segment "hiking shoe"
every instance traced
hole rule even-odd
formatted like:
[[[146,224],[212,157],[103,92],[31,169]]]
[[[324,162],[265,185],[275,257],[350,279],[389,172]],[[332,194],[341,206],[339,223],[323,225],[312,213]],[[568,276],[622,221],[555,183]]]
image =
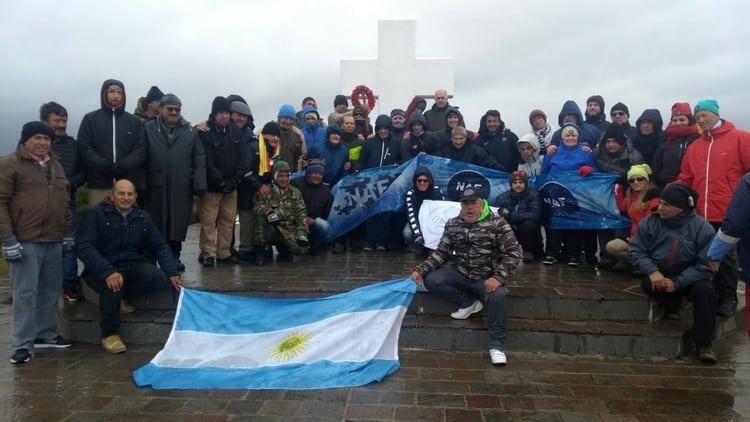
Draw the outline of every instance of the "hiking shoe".
[[[568,260],[567,265],[571,267],[578,267],[580,264],[578,260],[574,258]]]
[[[112,354],[117,354],[125,352],[127,349],[125,345],[122,341],[119,335],[113,335],[102,339],[102,346],[105,351]]]
[[[723,317],[728,317],[732,316],[736,312],[737,306],[737,302],[733,299],[722,299],[716,309],[716,314]]]
[[[385,246],[381,245],[377,245],[375,249],[377,251],[382,252],[387,250]]]
[[[81,298],[81,294],[75,291],[64,291],[63,294],[63,300],[67,303],[73,303],[78,302]]]
[[[203,267],[214,267],[216,263],[216,261],[214,257],[204,257],[203,261],[202,263]]]
[[[668,320],[677,321],[682,320],[681,315],[679,311],[665,311],[664,318]]]
[[[480,312],[483,308],[482,301],[476,300],[473,304],[468,307],[459,309],[455,312],[451,313],[451,318],[460,320],[464,320],[468,318],[473,314]]]
[[[704,363],[713,364],[717,363],[717,359],[714,353],[710,344],[703,346],[699,346],[697,350],[698,360]]]
[[[215,261],[219,264],[239,264],[239,260],[236,256],[232,255],[231,255],[225,258],[218,259]]]
[[[120,313],[123,314],[130,314],[134,313],[136,309],[130,304],[125,300],[123,299],[120,304]]]
[[[368,245],[366,246],[364,246],[362,250],[366,252],[371,252],[375,249],[374,248]]]
[[[60,349],[64,348],[68,348],[72,346],[72,342],[59,335],[55,339],[34,339],[34,349],[56,348]]]
[[[545,256],[542,261],[543,264],[546,265],[552,265],[556,263],[557,261],[557,259],[551,256]]]
[[[490,357],[492,365],[505,366],[507,362],[507,360],[506,356],[504,352],[504,351],[497,349],[490,349],[489,352]]]
[[[32,352],[28,349],[23,348],[15,350],[10,358],[10,364],[21,364],[26,363],[30,361],[32,357]]]

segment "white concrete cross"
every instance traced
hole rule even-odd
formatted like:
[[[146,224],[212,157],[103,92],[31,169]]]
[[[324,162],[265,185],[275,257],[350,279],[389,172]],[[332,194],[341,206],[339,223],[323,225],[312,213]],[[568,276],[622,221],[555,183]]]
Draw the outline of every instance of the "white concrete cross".
[[[436,89],[446,89],[451,96],[454,92],[454,60],[450,58],[416,58],[416,20],[380,20],[378,24],[378,59],[342,59],[340,63],[340,92],[348,96],[356,86],[364,84],[370,88],[378,98],[376,104],[376,110],[370,113],[372,119],[378,114],[389,114],[393,108],[406,109],[412,98],[417,94],[431,99]],[[428,101],[428,108],[432,106],[432,102]]]

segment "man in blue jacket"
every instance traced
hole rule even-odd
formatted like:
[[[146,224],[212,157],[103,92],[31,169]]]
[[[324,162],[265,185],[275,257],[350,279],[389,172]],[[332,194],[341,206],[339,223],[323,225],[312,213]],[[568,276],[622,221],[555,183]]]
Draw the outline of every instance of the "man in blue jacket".
[[[698,359],[705,363],[716,363],[717,359],[711,348],[715,325],[716,297],[706,252],[714,234],[712,226],[693,211],[699,194],[685,185],[674,183],[665,187],[661,194],[657,214],[652,214],[640,222],[629,248],[629,253],[634,266],[644,274],[641,283],[642,289],[664,307],[666,319],[680,319],[681,300],[683,295],[693,303],[693,315],[694,325],[691,331],[691,335],[697,347]]]
[[[126,351],[126,347],[119,336],[121,302],[124,298],[134,294],[152,292],[165,289],[171,285],[177,291],[181,286],[181,280],[170,248],[147,213],[134,205],[137,198],[135,187],[129,180],[124,179],[116,182],[107,199],[88,211],[76,243],[76,253],[85,266],[84,279],[99,294],[100,322],[103,349],[109,353],[121,353]],[[146,261],[141,251],[145,248],[149,249],[156,258],[160,268]]]

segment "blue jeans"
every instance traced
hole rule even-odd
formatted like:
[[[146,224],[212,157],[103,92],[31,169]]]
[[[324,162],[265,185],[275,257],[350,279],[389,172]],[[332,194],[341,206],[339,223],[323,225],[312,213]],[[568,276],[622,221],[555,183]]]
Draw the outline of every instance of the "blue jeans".
[[[63,291],[71,291],[79,281],[78,273],[77,258],[74,250],[69,252],[63,252],[62,257],[63,284],[62,287]],[[75,198],[69,200],[72,224],[72,233],[75,240],[78,228],[77,213],[77,208]]]
[[[23,257],[18,261],[10,261],[9,265],[12,287],[12,320],[11,325],[13,349],[33,349],[35,339],[53,340],[58,336],[57,328],[56,307],[61,290],[62,258],[62,248],[61,243],[22,243]]]
[[[484,302],[488,309],[488,344],[490,349],[496,349],[505,350],[506,328],[506,304],[507,288],[503,286],[489,294],[485,289],[484,280],[475,280],[464,276],[452,266],[444,266],[427,274],[424,280],[424,285],[430,293],[434,293],[446,300],[456,304],[460,308],[470,307],[476,299]]]

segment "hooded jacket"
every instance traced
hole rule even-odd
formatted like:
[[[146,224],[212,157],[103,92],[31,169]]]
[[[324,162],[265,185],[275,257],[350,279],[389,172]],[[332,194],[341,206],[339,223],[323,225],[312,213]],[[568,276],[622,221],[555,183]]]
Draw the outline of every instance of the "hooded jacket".
[[[518,136],[505,126],[504,122],[500,119],[500,125],[495,133],[490,133],[487,129],[486,124],[487,114],[484,114],[480,120],[478,135],[473,141],[479,145],[498,162],[500,171],[511,172],[516,170],[521,160],[517,144]]]
[[[405,115],[411,122],[411,117],[417,109],[422,110],[418,114],[422,115],[423,111],[427,109],[426,101],[423,97],[419,96],[414,96],[405,110]],[[425,126],[424,130],[428,131],[429,129],[426,124],[426,119],[425,122]]]
[[[424,116],[427,122],[427,130],[434,131],[439,131],[443,129],[447,126],[445,122],[445,118],[447,110],[451,108],[459,109],[456,107],[452,106],[448,103],[443,107],[439,107],[435,104],[432,105],[432,107],[424,112]]]
[[[407,125],[410,131],[409,136],[402,141],[401,146],[401,153],[402,161],[404,162],[422,153],[434,155],[436,152],[436,142],[434,134],[426,130],[426,121],[424,117],[421,113],[415,112],[410,115]],[[416,135],[412,129],[412,125],[416,123],[421,123],[423,126],[422,134]]]
[[[641,155],[650,166],[653,161],[654,151],[661,140],[664,139],[664,134],[662,129],[663,123],[662,117],[658,109],[646,109],[636,121],[636,125],[637,135],[632,140],[632,145]],[[654,127],[654,132],[648,136],[641,133],[640,124],[644,121],[650,121]]]
[[[688,148],[682,161],[680,173],[677,182],[685,184],[700,194],[696,209],[697,214],[712,223],[720,223],[723,219],[733,193],[740,180],[750,169],[750,133],[739,130],[730,122],[722,119],[720,127],[705,132]]]
[[[420,244],[424,243],[423,235],[420,228],[419,219],[419,211],[424,200],[445,200],[444,195],[439,187],[435,185],[433,175],[427,167],[420,167],[414,172],[413,179],[413,186],[406,194],[406,203],[407,221],[411,229],[415,243]],[[420,176],[424,176],[428,178],[430,182],[426,191],[422,191],[417,188],[417,180]]]
[[[561,146],[561,131],[564,124],[563,121],[564,115],[573,114],[577,116],[577,121],[576,123],[580,129],[579,132],[579,144],[588,145],[592,150],[597,146],[602,134],[598,128],[590,124],[584,122],[583,116],[579,107],[573,100],[569,100],[564,103],[558,117],[558,123],[561,128],[555,131],[549,144],[552,145]]]
[[[359,161],[357,163],[357,170],[362,170],[372,168],[394,165],[398,165],[401,163],[400,154],[400,144],[392,139],[390,135],[384,139],[380,138],[377,132],[380,127],[386,127],[390,128],[391,120],[389,116],[385,115],[379,115],[376,120],[375,127],[376,136],[369,139],[364,142]]]
[[[533,132],[528,134],[524,135],[518,140],[517,145],[519,153],[520,161],[516,170],[524,171],[529,177],[540,175],[542,166],[545,156],[539,154],[540,147],[538,138]],[[524,144],[528,144],[533,148],[534,152],[533,156],[528,159],[524,159],[520,153],[520,149]]]
[[[605,103],[603,97],[596,95],[590,97],[586,104],[587,107],[588,102],[594,101],[600,104],[600,113],[596,115],[588,115],[588,111],[586,112],[585,117],[585,123],[589,124],[596,127],[598,129],[603,133],[605,132],[610,124],[606,119],[605,108]]]
[[[436,149],[438,152],[451,144],[451,134],[452,130],[447,122],[449,114],[456,113],[459,119],[458,126],[466,128],[464,118],[461,112],[456,108],[450,108],[446,111],[444,121],[445,121],[444,128],[441,130],[431,132],[435,138],[436,142]],[[467,142],[471,142],[477,137],[476,133],[467,129]]]
[[[249,170],[247,159],[248,152],[246,143],[241,140],[241,133],[239,128],[231,122],[226,127],[219,127],[216,123],[213,115],[208,119],[209,132],[199,132],[200,139],[203,143],[206,157],[206,169],[207,191],[218,193],[235,190],[245,174]]]
[[[112,187],[115,180],[128,179],[135,184],[137,189],[141,190],[145,187],[144,172],[144,165],[146,154],[146,148],[142,135],[143,126],[139,119],[125,111],[126,99],[124,85],[119,81],[111,79],[103,82],[100,92],[101,108],[86,114],[82,120],[77,137],[80,156],[86,168],[87,175],[86,179],[89,188],[102,189],[108,189]],[[106,103],[106,88],[113,84],[121,87],[123,94],[123,100],[117,108],[110,108]]]
[[[594,155],[599,171],[603,173],[617,174],[620,178],[617,182],[624,186],[627,185],[627,173],[631,166],[646,163],[640,153],[626,142],[623,143],[620,150],[615,153],[611,153],[607,150],[604,139],[594,151]]]
[[[727,210],[725,218],[717,235],[713,241],[709,250],[708,256],[712,259],[717,256],[724,257],[729,251],[733,249],[735,244],[739,245],[738,252],[738,257],[741,279],[746,283],[750,283],[750,173],[747,173],[741,180],[738,185],[735,193]],[[749,331],[750,327],[746,327]]]
[[[334,129],[339,127],[335,124],[328,127],[326,139],[325,143],[319,144],[308,153],[308,159],[313,159],[317,158],[325,160],[325,165],[323,182],[332,187],[348,173],[344,168],[345,164],[349,161],[349,151],[347,147],[343,145],[342,140],[337,144],[332,144],[328,138]],[[340,127],[336,132],[341,134]]]
[[[317,110],[313,106],[308,106],[302,110],[301,114],[303,121],[302,132],[304,136],[307,151],[311,151],[313,147],[319,143],[324,143],[326,139],[326,130],[317,124],[308,124],[304,119],[305,115],[311,112],[315,113],[318,119],[320,118]]]
[[[551,174],[566,171],[578,171],[583,166],[592,166],[597,172],[597,166],[592,153],[583,151],[580,139],[574,147],[568,147],[562,142],[554,155],[545,157],[542,167],[542,174]],[[567,124],[557,132],[562,131]],[[580,137],[581,130],[578,132]]]
[[[651,166],[653,170],[653,174],[654,182],[659,186],[663,187],[676,180],[680,172],[680,167],[687,149],[695,140],[699,138],[701,133],[698,125],[694,123],[689,126],[675,126],[670,123],[667,127],[665,132],[667,136],[660,139],[654,152]]]

